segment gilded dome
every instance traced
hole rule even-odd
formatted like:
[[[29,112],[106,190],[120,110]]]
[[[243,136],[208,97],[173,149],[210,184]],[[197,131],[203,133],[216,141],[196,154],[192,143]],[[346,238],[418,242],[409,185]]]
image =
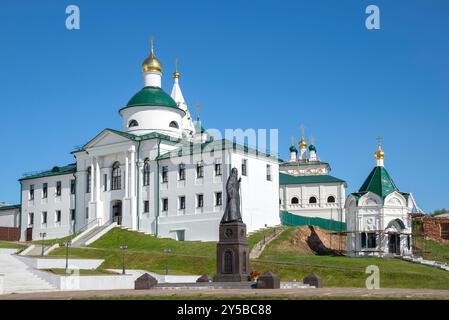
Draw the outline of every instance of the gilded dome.
[[[162,73],[162,66],[160,62],[154,53],[154,46],[153,39],[151,39],[151,51],[149,57],[146,58],[142,65],[142,72],[147,72],[156,71]]]
[[[302,138],[299,144],[300,149],[306,149],[307,147],[307,143],[305,139],[303,138]]]
[[[380,143],[378,146],[378,148],[374,155],[376,160],[384,159],[384,156],[385,154],[381,147]]]

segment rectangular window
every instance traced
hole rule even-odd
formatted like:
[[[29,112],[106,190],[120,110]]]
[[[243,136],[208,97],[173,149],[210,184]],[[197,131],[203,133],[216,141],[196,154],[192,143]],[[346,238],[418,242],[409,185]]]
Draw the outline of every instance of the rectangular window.
[[[42,217],[41,221],[42,219],[42,224],[47,224],[47,212],[42,212]]]
[[[30,185],[29,194],[29,200],[34,200],[34,185]]]
[[[76,212],[73,208],[71,211],[71,219],[73,222],[76,218]]]
[[[89,208],[87,206],[85,213],[85,217],[87,221],[89,218]]]
[[[86,193],[90,193],[91,191],[91,178],[92,180],[91,171],[91,167],[89,167],[87,171],[86,178]]]
[[[34,213],[29,213],[28,216],[28,224],[29,226],[33,226],[34,224]]]
[[[163,183],[167,183],[168,181],[168,168],[167,166],[163,166],[162,169],[162,181]]]
[[[57,212],[56,210],[55,221],[56,223],[60,223],[61,221],[61,212],[59,209]]]
[[[185,180],[185,164],[179,164],[178,171],[178,177],[180,181]]]
[[[144,213],[149,213],[150,205],[149,201],[144,201]]]
[[[197,207],[199,208],[203,208],[204,204],[204,198],[203,194],[198,194],[197,197]]]
[[[104,174],[104,179],[103,177],[104,181],[104,192],[107,192],[108,190],[107,191],[108,187],[107,189],[108,183],[108,175],[106,174]]]
[[[57,181],[56,186],[56,196],[59,196],[57,197],[61,196],[62,188],[62,186],[61,181]]]
[[[198,162],[197,165],[196,170],[197,178],[203,178],[204,174],[204,166],[203,162]]]
[[[48,183],[44,183],[43,185],[42,198],[44,198],[44,199],[48,197]]]
[[[364,249],[367,247],[367,243],[366,234],[367,233],[363,232],[361,234],[361,248]]]
[[[217,176],[221,176],[222,174],[222,164],[220,163],[215,163],[215,175]]]
[[[271,181],[272,180],[271,171],[271,165],[267,165],[266,167],[267,173],[266,171],[267,177],[267,181]]]
[[[215,195],[215,205],[217,206],[221,206],[222,204],[222,192],[216,192]]]
[[[247,176],[247,169],[248,163],[247,159],[242,159],[242,176]]]
[[[73,179],[71,181],[70,187],[71,185],[70,190],[70,191],[73,196],[76,192],[76,181],[77,180]]]
[[[409,235],[407,235],[407,247],[409,251],[411,248],[411,236]]]
[[[179,199],[179,208],[180,210],[184,210],[186,207],[185,196],[180,196]]]
[[[370,232],[371,233],[367,233],[367,242],[368,248],[376,248],[377,246],[377,238],[376,233]]]
[[[168,200],[167,198],[163,198],[162,201],[162,211],[164,211],[164,212],[168,211]]]

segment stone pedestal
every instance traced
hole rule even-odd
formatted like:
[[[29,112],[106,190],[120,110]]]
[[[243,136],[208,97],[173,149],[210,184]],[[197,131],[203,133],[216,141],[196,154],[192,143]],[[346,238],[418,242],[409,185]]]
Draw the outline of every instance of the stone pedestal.
[[[280,278],[276,275],[270,271],[268,271],[258,278],[257,283],[257,289],[280,289]]]
[[[303,283],[308,285],[313,286],[316,288],[323,288],[323,283],[321,278],[317,275],[313,273],[304,278]]]
[[[242,222],[221,223],[219,227],[219,241],[217,244],[217,273],[214,279],[215,282],[238,282],[249,281],[249,250],[246,232],[246,225]]]

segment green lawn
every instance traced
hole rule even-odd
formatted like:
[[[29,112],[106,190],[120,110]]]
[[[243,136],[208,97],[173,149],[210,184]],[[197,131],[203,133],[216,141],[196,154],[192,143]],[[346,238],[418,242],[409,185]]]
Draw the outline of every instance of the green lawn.
[[[275,228],[273,227],[269,227],[271,228],[266,228],[259,231],[251,235],[248,239],[248,241],[250,249],[252,249],[256,244],[262,240],[264,236],[267,236],[275,231]],[[279,227],[278,230],[280,229]]]
[[[33,244],[38,245],[42,245],[42,242],[44,242],[45,246],[51,246],[55,244],[59,244],[60,246],[64,246],[64,241],[68,240],[72,240],[76,235],[73,235],[62,238],[52,239],[45,239],[44,241],[40,240],[36,240],[32,241]]]
[[[251,261],[251,269],[262,273],[270,270],[279,275],[284,282],[294,280],[301,281],[307,275],[313,272],[321,276],[326,287],[364,287],[367,276],[364,269],[370,265],[376,265],[380,268],[381,276],[381,287],[390,288],[420,288],[449,289],[449,272],[396,259],[384,259],[371,257],[361,258],[354,258],[338,256],[317,256],[305,253],[292,247],[290,237],[295,230],[289,228],[269,245],[259,260]],[[165,274],[166,260],[167,256],[163,252],[164,248],[169,247],[173,250],[170,259],[170,274],[177,275],[195,274],[199,275],[206,274],[211,276],[215,274],[215,242],[178,242],[167,239],[160,239],[139,233],[124,230],[116,228],[93,244],[90,248],[70,248],[70,257],[103,259],[105,260],[99,269],[118,269],[122,268],[121,253],[118,248],[121,243],[125,243],[130,247],[126,252],[126,268],[147,270],[161,274]],[[53,257],[65,257],[64,248],[58,248],[49,255]]]
[[[433,240],[426,240],[421,236],[415,236],[413,240],[415,253],[416,254],[426,259],[444,262],[449,264],[449,245],[441,244]]]
[[[26,245],[14,242],[10,242],[0,241],[0,248],[7,249],[23,249],[27,247]]]

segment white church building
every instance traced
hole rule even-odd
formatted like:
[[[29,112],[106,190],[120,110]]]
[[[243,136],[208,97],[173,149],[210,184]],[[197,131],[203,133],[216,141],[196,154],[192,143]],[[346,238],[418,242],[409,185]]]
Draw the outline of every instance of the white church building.
[[[339,230],[344,228],[345,217],[344,206],[346,197],[345,192],[347,185],[345,181],[330,175],[331,167],[329,163],[321,161],[317,154],[317,149],[312,140],[309,146],[303,134],[299,144],[299,156],[298,150],[292,141],[290,149],[290,159],[280,164],[280,176],[279,180],[280,188],[280,193],[281,219],[283,224],[292,226],[308,224],[317,225],[327,229],[332,229]]]
[[[73,153],[75,160],[73,164],[25,176],[21,180],[21,240],[39,239],[44,232],[47,238],[59,238],[96,226],[104,226],[114,223],[127,228],[161,237],[166,237],[181,240],[217,240],[219,223],[223,215],[226,198],[225,184],[232,168],[236,167],[241,177],[242,216],[249,232],[268,226],[279,224],[279,161],[276,155],[269,155],[238,144],[233,141],[212,139],[202,127],[199,118],[194,125],[179,85],[180,73],[176,70],[174,74],[174,85],[170,96],[161,88],[162,67],[154,52],[152,44],[151,53],[141,66],[145,85],[119,112],[123,121],[122,130],[106,129]]]
[[[384,166],[384,152],[379,144],[375,155],[376,165],[358,191],[349,195],[345,203],[347,226],[347,254],[354,256],[374,255],[379,256],[399,256],[412,254],[412,221],[410,213],[420,211],[415,202],[413,195],[399,190]]]

